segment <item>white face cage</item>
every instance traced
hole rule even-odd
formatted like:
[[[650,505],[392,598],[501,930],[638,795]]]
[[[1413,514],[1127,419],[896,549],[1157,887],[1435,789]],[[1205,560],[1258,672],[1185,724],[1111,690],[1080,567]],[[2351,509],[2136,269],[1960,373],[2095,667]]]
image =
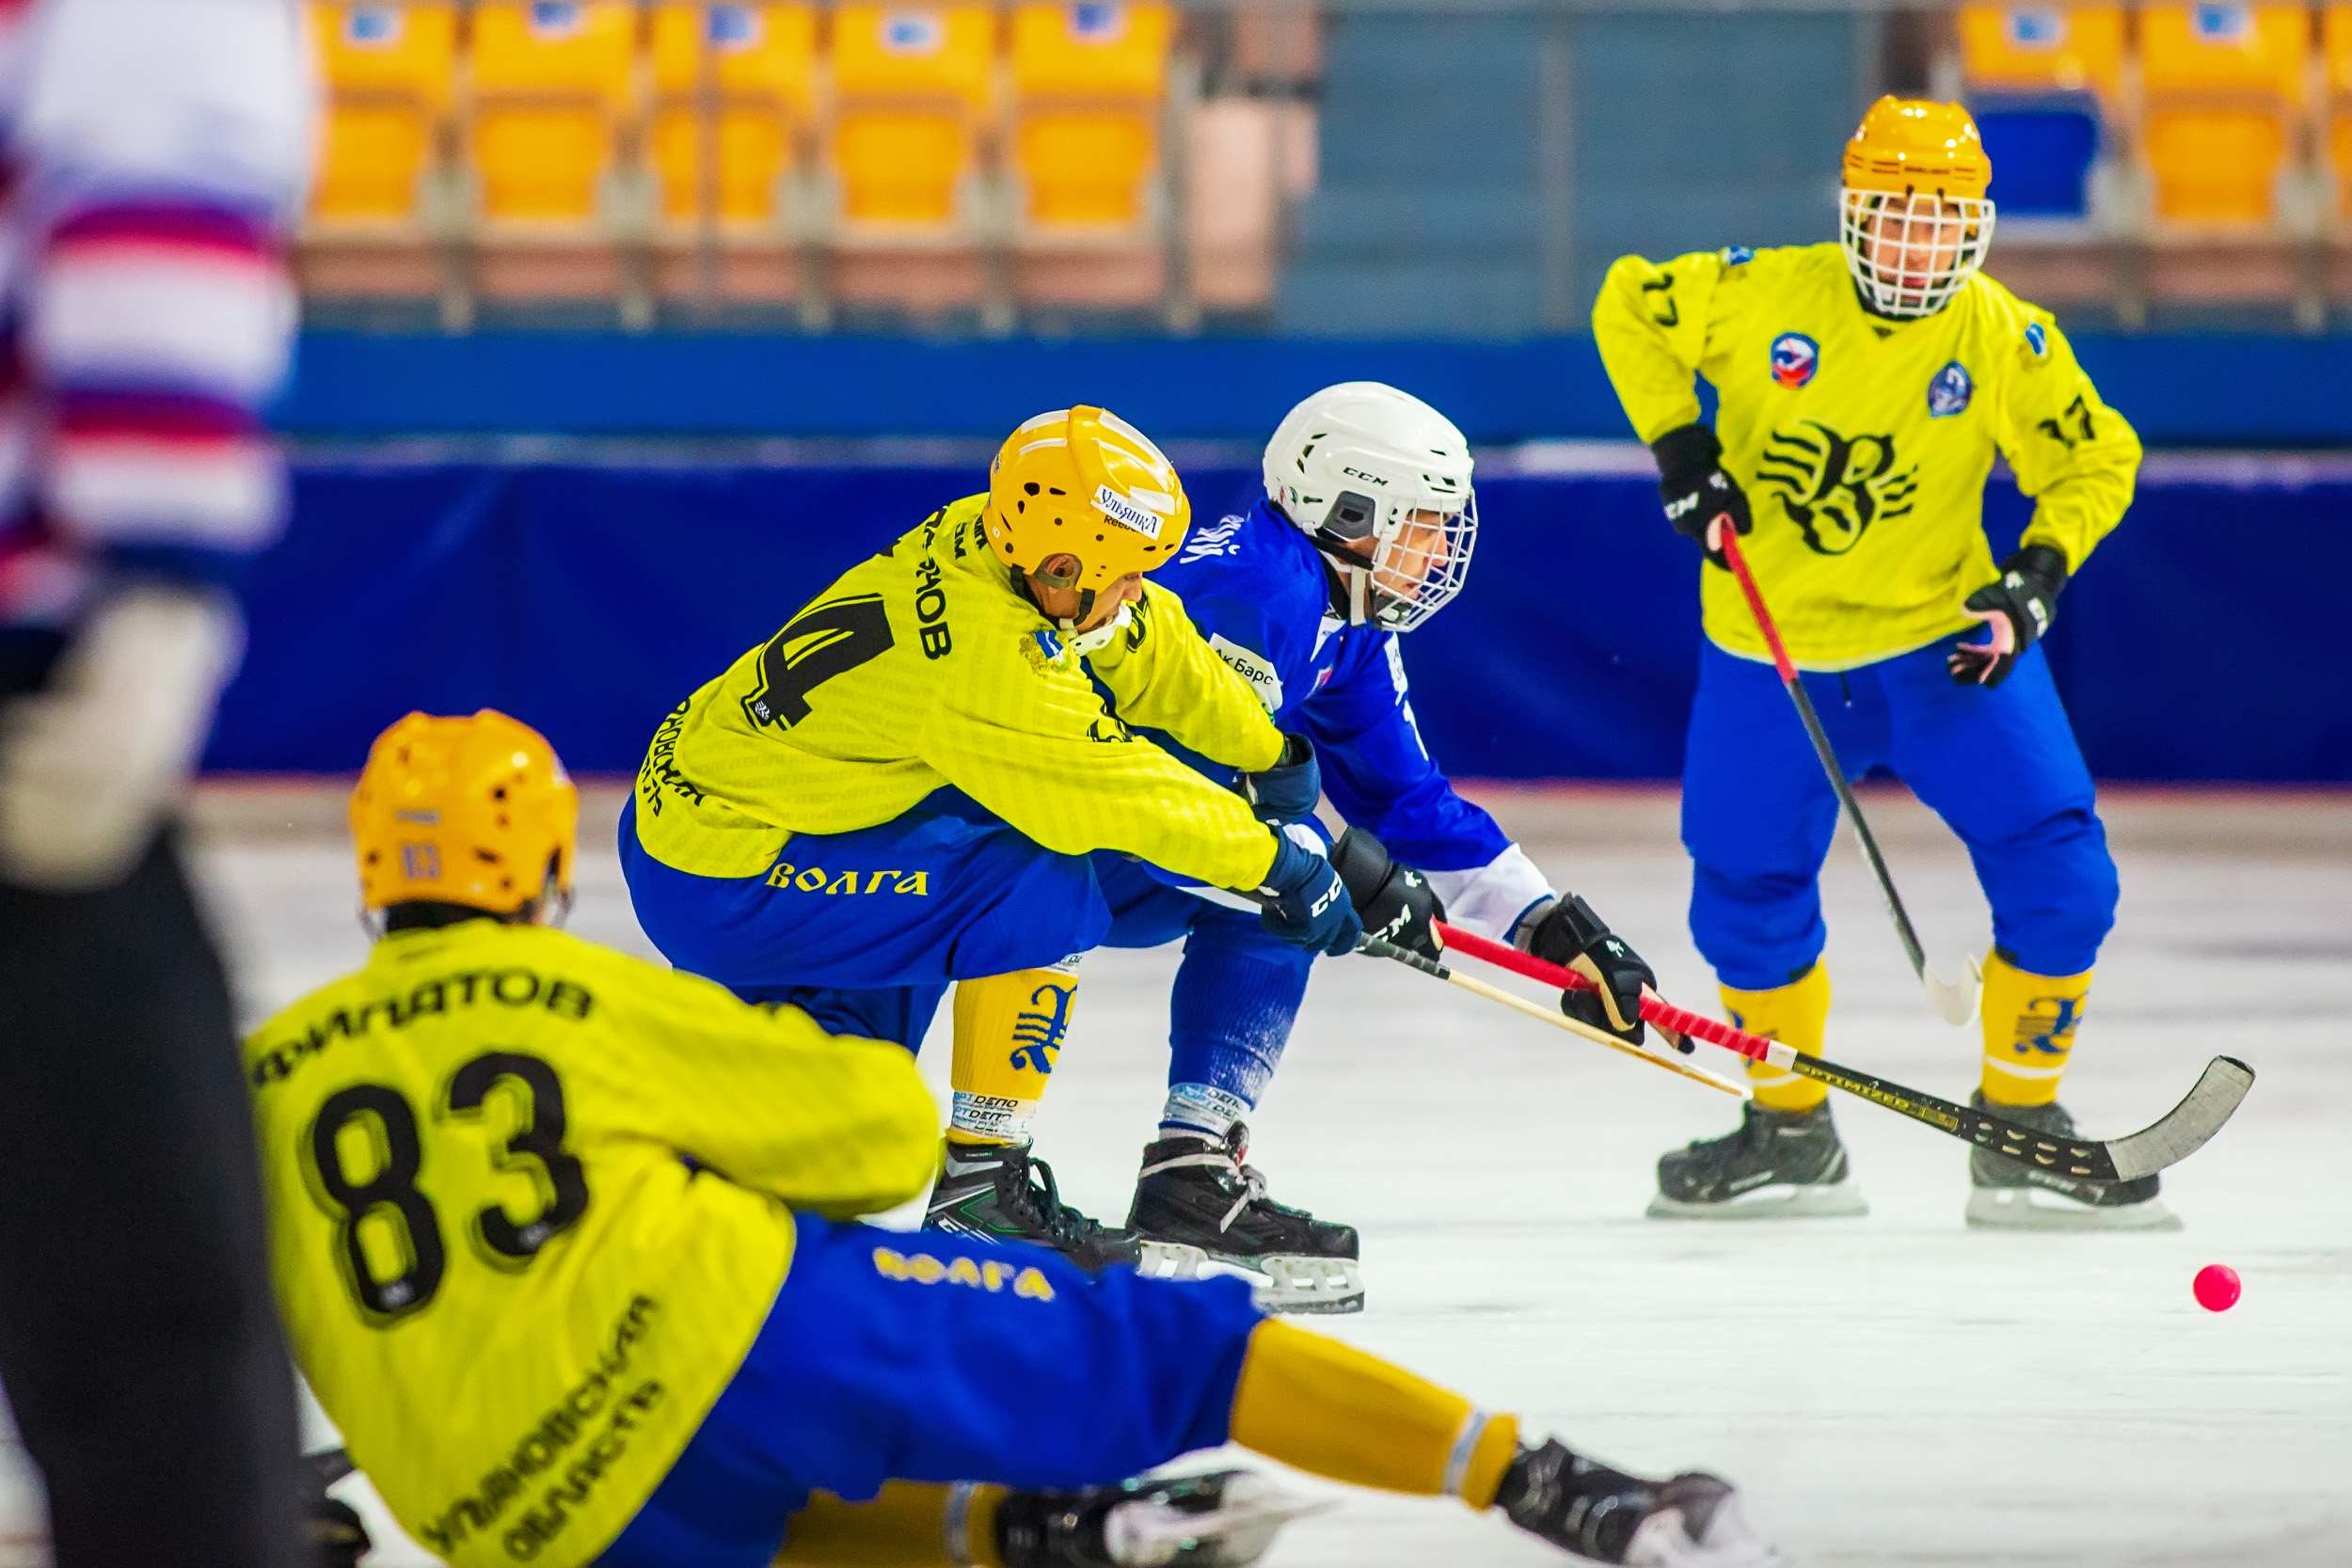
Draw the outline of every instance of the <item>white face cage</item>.
[[[1368,531],[1375,546],[1365,567],[1347,566],[1338,554],[1348,581],[1352,623],[1369,621],[1393,632],[1406,632],[1422,624],[1460,592],[1466,582],[1478,526],[1474,489],[1460,494],[1388,501]],[[1325,531],[1327,534],[1347,530],[1342,515],[1358,497],[1343,494]]]
[[[1983,198],[1947,198],[1925,193],[1899,194],[1841,188],[1840,240],[1850,269],[1868,303],[1880,315],[1899,319],[1927,317],[1941,309],[1980,266],[1989,248],[1995,219],[1994,202]]]

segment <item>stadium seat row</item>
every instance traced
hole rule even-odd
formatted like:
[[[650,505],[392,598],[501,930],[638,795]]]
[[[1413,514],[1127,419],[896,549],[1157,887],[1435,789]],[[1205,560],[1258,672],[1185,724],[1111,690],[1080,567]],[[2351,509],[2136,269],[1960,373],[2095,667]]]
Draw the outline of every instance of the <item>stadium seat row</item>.
[[[1994,196],[2010,215],[2079,216],[2088,212],[2088,177],[2105,141],[2136,157],[2149,178],[2149,213],[2160,225],[2202,231],[2262,230],[2280,221],[2280,177],[2301,169],[2332,171],[2336,219],[2352,222],[2352,5],[2249,4],[2240,0],[2201,0],[2194,4],[2068,7],[1966,7],[1958,17],[1963,72],[1996,170]]]
[[[527,231],[581,230],[615,217],[614,177],[632,166],[652,176],[657,222],[675,227],[714,222],[728,231],[768,231],[783,221],[788,177],[814,169],[830,188],[831,222],[914,238],[970,226],[974,178],[997,162],[1018,183],[1021,224],[1036,230],[1110,234],[1149,226],[1174,18],[1162,0],[914,6],[845,3],[831,8],[777,0],[336,0],[312,6],[330,97],[311,222],[314,234],[377,235],[427,222],[437,182],[456,183],[455,208],[482,227]]]

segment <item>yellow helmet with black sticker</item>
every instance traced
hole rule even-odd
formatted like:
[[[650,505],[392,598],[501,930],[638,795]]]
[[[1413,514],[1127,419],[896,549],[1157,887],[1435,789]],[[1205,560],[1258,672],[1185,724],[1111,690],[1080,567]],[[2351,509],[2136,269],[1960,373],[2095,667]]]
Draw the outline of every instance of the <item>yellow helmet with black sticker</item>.
[[[446,903],[511,915],[534,900],[568,901],[572,886],[579,803],[579,793],[548,742],[533,729],[501,713],[485,708],[469,717],[436,717],[414,711],[378,736],[351,799],[349,812],[366,911],[416,902]]]
[[[1887,96],[1871,105],[1844,150],[1841,180],[1840,239],[1851,271],[1869,306],[1882,316],[1899,319],[1931,316],[1953,297],[1985,259],[1994,225],[1994,204],[1987,197],[1993,167],[1968,110],[1959,104]]]
[[[1009,567],[1035,574],[1055,587],[1076,587],[1090,594],[1133,573],[1149,571],[1175,558],[1188,529],[1191,509],[1176,471],[1159,449],[1138,430],[1104,408],[1083,405],[1039,415],[1024,423],[1003,443],[993,463],[984,523],[990,546]],[[1057,556],[1070,556],[1078,562],[1074,573],[1046,573],[1041,566]]]

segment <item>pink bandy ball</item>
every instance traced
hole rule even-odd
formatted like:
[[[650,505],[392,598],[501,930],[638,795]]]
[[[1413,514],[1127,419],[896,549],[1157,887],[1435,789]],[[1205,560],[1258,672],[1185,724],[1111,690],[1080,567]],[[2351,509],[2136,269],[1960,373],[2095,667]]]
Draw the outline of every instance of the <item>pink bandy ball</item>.
[[[2193,1281],[2193,1294],[2199,1305],[2209,1311],[2221,1312],[2234,1306],[2240,1298],[2242,1286],[2238,1273],[2226,1265],[2211,1264],[2199,1271]]]

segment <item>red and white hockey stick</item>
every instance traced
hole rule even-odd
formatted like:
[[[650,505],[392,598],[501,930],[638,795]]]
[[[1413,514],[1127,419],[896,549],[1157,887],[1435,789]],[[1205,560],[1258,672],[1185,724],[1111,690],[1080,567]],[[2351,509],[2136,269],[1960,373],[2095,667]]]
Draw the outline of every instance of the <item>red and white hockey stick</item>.
[[[1740,587],[1779,673],[1871,869],[1910,962],[1938,1014],[1954,1026],[1965,1025],[1977,1008],[1981,984],[1980,970],[1972,957],[1967,962],[1968,979],[1963,983],[1947,980],[1931,967],[1873,835],[1862,813],[1816,710],[1790,658],[1726,517],[1719,516],[1709,527],[1708,544],[1717,546]]]
[[[1768,1065],[1836,1086],[1972,1144],[2074,1177],[2098,1181],[2132,1180],[2175,1164],[2207,1142],[2233,1115],[2254,1081],[2254,1072],[2245,1063],[2226,1056],[2213,1057],[2190,1093],[2168,1115],[2142,1131],[2115,1140],[2058,1139],[2003,1118],[1849,1069],[1647,996],[1642,1002],[1643,1020],[1662,1029],[1708,1042]],[[1597,990],[1584,975],[1440,921],[1436,927],[1447,947],[1564,990]]]

